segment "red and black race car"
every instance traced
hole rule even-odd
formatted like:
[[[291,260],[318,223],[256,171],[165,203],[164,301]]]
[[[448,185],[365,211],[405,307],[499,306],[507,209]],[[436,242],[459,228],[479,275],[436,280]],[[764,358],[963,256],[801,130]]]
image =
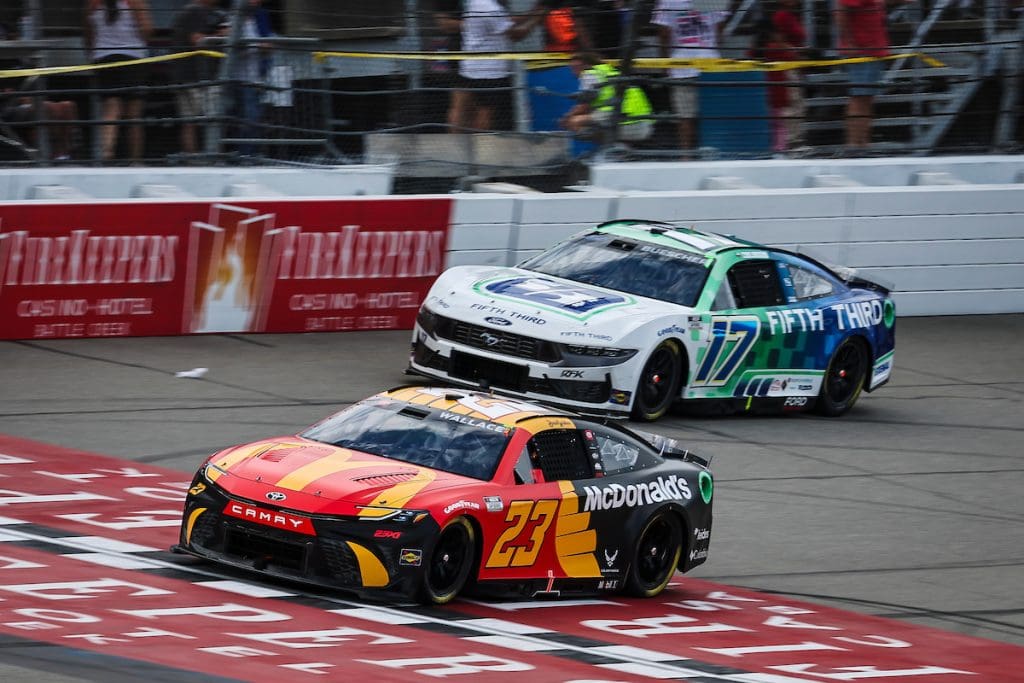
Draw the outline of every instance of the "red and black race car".
[[[465,588],[484,594],[525,597],[625,591],[638,597],[659,595],[677,569],[684,572],[707,560],[712,518],[713,481],[707,461],[681,448],[672,440],[626,429],[613,422],[587,419],[534,404],[465,390],[405,386],[370,397],[296,435],[229,448],[212,456],[196,473],[185,504],[178,551],[281,578],[362,593],[384,591],[439,604],[450,601]]]

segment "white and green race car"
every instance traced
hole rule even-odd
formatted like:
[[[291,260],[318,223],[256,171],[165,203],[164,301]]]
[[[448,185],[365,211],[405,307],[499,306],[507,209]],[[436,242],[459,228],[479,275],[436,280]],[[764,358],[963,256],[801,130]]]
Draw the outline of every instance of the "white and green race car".
[[[436,281],[420,309],[413,335],[409,371],[457,385],[487,386],[494,391],[571,407],[587,413],[626,414],[647,422],[662,417],[675,401],[728,403],[741,410],[815,410],[833,417],[849,411],[863,391],[875,390],[891,378],[896,311],[887,286],[859,277],[854,270],[830,267],[804,255],[723,236],[651,221],[619,220],[585,231],[514,267],[461,266],[448,269]]]

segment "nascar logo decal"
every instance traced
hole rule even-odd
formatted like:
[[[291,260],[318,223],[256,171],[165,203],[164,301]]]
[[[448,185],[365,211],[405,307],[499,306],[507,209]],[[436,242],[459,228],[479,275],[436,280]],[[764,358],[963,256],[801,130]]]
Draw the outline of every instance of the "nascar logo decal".
[[[532,275],[477,283],[473,288],[479,293],[485,296],[493,296],[523,302],[572,316],[582,320],[611,309],[636,303],[632,297],[593,289],[582,285],[565,283]]]

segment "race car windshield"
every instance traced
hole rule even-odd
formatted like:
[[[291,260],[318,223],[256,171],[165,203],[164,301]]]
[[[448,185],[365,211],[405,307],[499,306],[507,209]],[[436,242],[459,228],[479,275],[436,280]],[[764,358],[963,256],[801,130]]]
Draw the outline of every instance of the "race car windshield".
[[[466,424],[455,419],[442,419],[446,413],[438,414],[416,408],[409,408],[398,402],[362,403],[329,418],[301,434],[304,438],[352,449],[394,460],[482,480],[490,480],[493,476],[511,431],[492,423]]]
[[[544,274],[640,296],[686,306],[694,306],[704,284],[708,270],[702,257],[685,251],[627,240],[614,235],[594,233],[561,244],[523,263],[521,267]]]

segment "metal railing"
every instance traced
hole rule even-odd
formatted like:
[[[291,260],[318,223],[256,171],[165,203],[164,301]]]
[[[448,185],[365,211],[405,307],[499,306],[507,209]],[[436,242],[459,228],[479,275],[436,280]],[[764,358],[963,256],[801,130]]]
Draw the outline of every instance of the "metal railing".
[[[40,34],[39,0],[32,0],[36,26],[24,40],[0,41],[0,59],[20,62],[23,69],[0,69],[0,88],[15,90],[5,96],[33,113],[0,123],[0,165],[90,164],[311,164],[392,163],[411,190],[457,188],[462,177],[540,178],[557,176],[594,158],[756,158],[780,155],[827,156],[843,152],[843,112],[848,84],[838,61],[811,61],[779,80],[756,64],[708,63],[694,84],[700,94],[699,141],[694,150],[681,150],[668,91],[678,84],[665,76],[666,63],[656,61],[656,39],[644,24],[634,26],[620,85],[640,85],[654,104],[652,137],[641,142],[622,144],[615,126],[585,140],[559,127],[558,116],[575,102],[576,82],[564,60],[538,53],[508,55],[512,76],[507,86],[475,93],[498,104],[489,130],[452,129],[446,118],[450,97],[469,86],[457,77],[458,63],[473,55],[421,52],[430,17],[416,0],[405,0],[406,30],[398,39],[338,43],[307,36],[272,36],[246,40],[236,28],[224,37],[206,39],[201,76],[184,84],[175,75],[177,47],[166,41],[151,47],[147,82],[119,91],[97,89],[91,64],[69,64],[67,38],[56,41]],[[889,60],[883,89],[876,98],[871,154],[932,154],[971,151],[1017,151],[1020,141],[1019,78],[1024,60],[1024,15],[1010,19],[996,0],[985,0],[981,19],[956,24],[963,43],[940,42],[950,0],[938,0],[917,24],[899,23],[905,39],[894,51],[932,55],[947,65],[927,66],[918,58]],[[806,144],[798,150],[780,150],[771,140],[780,115],[765,104],[773,87],[806,94],[807,110],[800,120]],[[106,125],[146,127],[146,152],[139,158],[102,159],[99,130]],[[732,57],[742,57],[756,0],[743,0],[727,25]],[[142,97],[142,116],[107,124],[99,118],[104,96]],[[71,161],[53,159],[54,130],[60,126],[74,126],[77,144]],[[175,101],[183,91],[198,89],[207,96],[206,104],[195,116],[181,116]],[[829,57],[830,26],[809,25],[809,53]],[[71,121],[48,118],[46,101],[74,101],[81,115]],[[185,154],[177,138],[182,125],[195,124],[202,134],[198,151]],[[805,19],[828,14],[827,2],[804,0]],[[241,26],[243,2],[235,0],[233,27]]]

